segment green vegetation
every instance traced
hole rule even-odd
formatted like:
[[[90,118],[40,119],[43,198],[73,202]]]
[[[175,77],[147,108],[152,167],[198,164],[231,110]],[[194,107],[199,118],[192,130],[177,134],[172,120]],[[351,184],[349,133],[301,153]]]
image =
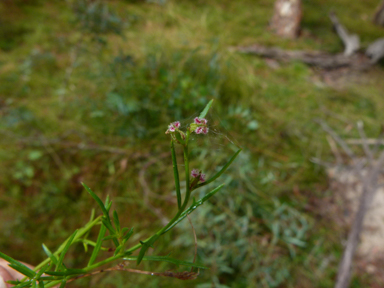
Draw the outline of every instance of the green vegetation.
[[[174,174],[174,179],[178,208],[176,213],[168,223],[151,236],[128,248],[126,243],[135,232],[133,228],[121,227],[117,211],[113,210],[113,223],[111,219],[110,210],[113,204],[108,195],[105,203],[87,186],[83,182],[82,185],[96,202],[104,215],[96,217],[93,209],[90,221],[80,229],[76,229],[74,233],[60,245],[60,246],[53,254],[44,243],[43,248],[47,258],[31,270],[22,263],[1,252],[0,257],[8,261],[10,267],[25,275],[26,279],[17,279],[8,281],[18,287],[55,287],[59,285],[63,288],[68,282],[84,277],[89,273],[95,274],[107,271],[121,271],[134,272],[126,268],[128,261],[136,260],[138,266],[143,260],[156,261],[162,261],[183,266],[192,267],[191,272],[172,273],[174,279],[193,280],[199,275],[199,270],[194,273],[193,268],[202,269],[208,268],[195,263],[195,257],[193,262],[182,261],[166,256],[144,256],[164,234],[168,232],[200,206],[218,192],[225,185],[222,184],[213,189],[197,201],[193,199],[191,206],[189,201],[193,191],[208,185],[223,175],[239,154],[242,149],[238,149],[236,153],[212,176],[208,180],[203,172],[197,169],[190,170],[191,145],[197,134],[207,134],[209,129],[205,118],[214,100],[211,100],[202,111],[183,132],[179,120],[169,124],[166,134],[170,134],[171,142],[172,163]],[[86,253],[89,246],[93,246],[92,253],[86,266],[80,269],[68,268],[64,263],[65,257],[71,246],[82,242]],[[182,196],[181,191],[179,173],[175,146],[180,145],[183,151],[183,167],[185,171],[185,192]],[[102,250],[115,253],[111,256],[98,262],[95,261]],[[90,232],[96,226],[100,226],[98,236],[94,241],[88,238]],[[122,262],[115,266],[95,271],[99,267],[112,264],[118,260]],[[172,277],[166,272],[147,272],[147,274]],[[109,249],[105,240],[110,240],[115,247]],[[137,250],[139,250],[138,256],[131,256]],[[109,235],[105,236],[107,231]]]
[[[177,203],[172,200],[174,191],[172,163],[169,151],[169,138],[164,133],[168,123],[178,120],[185,126],[210,99],[215,99],[215,104],[208,116],[213,133],[199,145],[191,165],[205,171],[219,167],[234,152],[232,142],[243,147],[243,151],[226,173],[226,186],[191,216],[198,238],[198,262],[209,267],[193,282],[182,282],[176,279],[113,272],[71,283],[72,287],[144,287],[212,287],[213,282],[218,287],[331,287],[342,248],[340,244],[343,231],[328,219],[322,218],[316,209],[308,210],[308,203],[329,194],[325,172],[310,161],[311,156],[332,159],[324,133],[312,119],[320,117],[330,122],[341,135],[347,134],[346,124],[323,112],[331,111],[347,121],[364,120],[370,136],[376,136],[384,119],[382,92],[384,88],[382,66],[358,77],[341,77],[343,83],[334,88],[321,79],[318,72],[300,63],[284,63],[273,69],[262,59],[230,51],[230,46],[258,43],[293,49],[308,49],[338,52],[342,47],[325,14],[332,8],[350,30],[362,36],[364,46],[383,33],[369,22],[377,1],[304,1],[303,36],[296,41],[279,39],[266,28],[273,9],[272,1],[217,1],[167,1],[164,5],[128,0],[102,2],[74,1],[17,1],[0,2],[0,20],[7,25],[0,25],[0,207],[1,230],[0,249],[16,259],[35,264],[46,258],[41,242],[50,247],[57,247],[77,229],[89,221],[90,208],[95,208],[80,182],[86,183],[103,199],[109,195],[122,227],[135,227],[135,232],[129,240],[132,245],[148,237],[162,225],[162,217],[167,219],[177,211]],[[155,256],[159,250],[178,259],[193,259],[194,239],[189,223],[185,221],[158,240],[148,254]],[[65,266],[75,268],[86,266],[89,257],[83,257],[83,245],[68,250]],[[177,269],[169,264],[143,262],[137,268],[132,261],[132,268],[160,272]],[[353,280],[355,286],[367,287],[370,280],[362,275]],[[203,190],[194,197],[199,200],[207,191]],[[91,232],[97,238],[97,230]]]

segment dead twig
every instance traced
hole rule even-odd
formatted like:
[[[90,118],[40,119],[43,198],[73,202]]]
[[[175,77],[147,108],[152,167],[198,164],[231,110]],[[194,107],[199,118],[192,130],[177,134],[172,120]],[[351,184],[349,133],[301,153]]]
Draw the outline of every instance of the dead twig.
[[[319,119],[315,119],[314,121],[319,124],[320,124],[324,131],[326,131],[329,135],[333,137],[333,138],[342,148],[345,152],[352,160],[356,159],[355,155],[351,149],[348,146],[345,141],[334,132],[324,121]]]
[[[334,155],[336,159],[337,164],[338,166],[342,164],[342,159],[341,155],[333,138],[328,135],[327,138],[327,140],[332,152]]]
[[[362,121],[358,121],[357,124],[357,128],[360,136],[362,140],[362,144],[365,154],[371,163],[372,163],[373,159],[373,154],[369,147],[367,143],[367,138],[363,128],[363,123]]]
[[[347,144],[356,145],[384,145],[384,140],[368,138],[365,141],[361,139],[348,139],[345,141]]]
[[[156,272],[146,271],[135,269],[126,268],[125,263],[122,263],[110,268],[103,269],[89,273],[85,274],[82,274],[68,280],[67,283],[74,281],[78,279],[87,277],[95,275],[106,272],[115,271],[124,271],[132,273],[148,275],[157,276],[169,277],[176,278],[182,280],[193,280],[197,278],[199,274],[200,273],[186,271],[180,272],[164,271],[166,272]]]
[[[334,12],[331,12],[329,15],[330,18],[338,35],[342,41],[345,47],[344,54],[346,56],[350,56],[360,48],[360,40],[358,35],[354,34],[349,34],[347,30],[339,21]]]

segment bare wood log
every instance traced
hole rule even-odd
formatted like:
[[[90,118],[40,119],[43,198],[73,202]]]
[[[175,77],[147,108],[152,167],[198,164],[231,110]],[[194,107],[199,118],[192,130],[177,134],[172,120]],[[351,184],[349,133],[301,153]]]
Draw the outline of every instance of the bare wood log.
[[[343,54],[336,54],[336,55],[318,51],[285,50],[279,48],[273,47],[266,47],[258,44],[246,47],[241,47],[233,48],[237,51],[248,54],[252,54],[263,57],[276,59],[280,61],[290,61],[294,60],[303,62],[311,66],[314,66],[325,69],[334,69],[344,67],[349,67],[358,70],[363,70],[368,69],[371,65],[370,61],[365,55],[359,54],[355,54],[348,57]]]
[[[299,35],[300,25],[302,15],[301,0],[276,0],[274,8],[274,14],[271,20],[271,24],[270,25],[273,30],[280,36],[288,38],[295,38]]]
[[[376,10],[373,21],[375,25],[384,26],[384,1],[382,1],[382,2],[378,7]]]
[[[335,14],[332,11],[329,16],[332,22],[337,33],[341,39],[345,47],[344,54],[346,56],[350,56],[360,48],[360,40],[358,35],[354,34],[349,34],[347,30],[339,21]]]

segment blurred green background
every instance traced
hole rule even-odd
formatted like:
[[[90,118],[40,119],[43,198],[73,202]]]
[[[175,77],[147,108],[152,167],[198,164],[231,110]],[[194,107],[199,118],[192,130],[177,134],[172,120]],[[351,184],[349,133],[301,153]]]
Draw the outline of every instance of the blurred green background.
[[[333,53],[341,52],[343,48],[326,14],[333,9],[348,29],[360,35],[364,47],[384,33],[370,22],[378,1],[303,0],[302,36],[296,40],[281,39],[269,31],[268,23],[273,13],[273,0],[171,0],[145,1],[135,0],[85,1],[2,0],[0,7],[0,250],[15,258],[35,265],[44,259],[42,241],[53,250],[69,235],[88,221],[91,208],[97,207],[79,183],[84,182],[103,198],[110,194],[123,225],[136,228],[131,243],[136,243],[158,229],[176,210],[168,136],[164,134],[169,123],[178,120],[187,125],[210,99],[215,99],[209,118],[212,133],[204,140],[196,138],[192,166],[211,174],[233,153],[233,143],[245,148],[221,181],[228,184],[210,202],[198,208],[191,217],[198,236],[198,261],[211,269],[203,271],[197,280],[189,281],[122,273],[102,274],[70,283],[71,287],[332,287],[347,230],[333,221],[338,215],[321,214],[321,199],[333,197],[324,168],[310,162],[312,156],[333,161],[324,132],[312,119],[319,117],[330,123],[343,136],[346,132],[345,125],[363,119],[370,137],[378,136],[384,117],[384,74],[382,64],[357,77],[341,77],[341,85],[329,85],[322,73],[299,62],[271,65],[263,59],[233,52],[228,47],[257,43],[291,49],[321,50]],[[193,261],[194,243],[191,228],[186,221],[162,238],[150,253]],[[67,266],[80,268],[89,256],[79,244],[66,261]],[[353,277],[352,287],[367,287],[376,283],[374,278],[361,272]],[[174,266],[156,263],[143,263],[137,268],[152,271],[179,271]],[[346,121],[335,121],[332,112]]]

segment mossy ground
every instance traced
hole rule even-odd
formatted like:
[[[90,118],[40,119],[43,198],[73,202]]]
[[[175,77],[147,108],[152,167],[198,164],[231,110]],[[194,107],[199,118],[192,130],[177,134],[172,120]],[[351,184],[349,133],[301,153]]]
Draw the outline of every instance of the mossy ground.
[[[351,31],[360,35],[364,46],[380,36],[383,31],[369,22],[378,1],[303,1],[302,37],[294,41],[278,38],[267,28],[273,9],[272,1],[185,1],[168,1],[164,6],[140,1],[109,1],[99,7],[108,7],[108,13],[87,9],[87,1],[7,1],[0,4],[0,12],[7,24],[1,26],[0,57],[0,203],[1,229],[0,249],[23,261],[36,263],[43,259],[42,242],[53,249],[75,229],[87,221],[93,204],[79,182],[84,182],[103,197],[110,194],[125,226],[135,226],[134,242],[140,240],[162,224],[143,201],[143,187],[138,175],[148,161],[155,163],[145,170],[145,179],[155,193],[166,196],[173,190],[170,156],[162,154],[170,148],[164,132],[168,124],[176,119],[191,119],[211,98],[216,99],[210,121],[219,127],[220,134],[196,150],[194,164],[208,171],[224,161],[233,152],[223,133],[245,150],[227,175],[225,191],[195,213],[193,219],[199,240],[199,260],[212,268],[194,282],[182,283],[176,280],[120,273],[74,282],[73,287],[95,286],[106,287],[180,287],[212,287],[212,283],[236,287],[332,287],[342,248],[340,244],[343,234],[337,226],[317,217],[316,211],[305,210],[312,198],[322,198],[327,192],[327,178],[322,168],[312,163],[311,156],[332,159],[324,133],[313,118],[322,118],[345,136],[347,123],[336,120],[323,111],[331,111],[350,124],[362,119],[371,138],[377,136],[384,119],[383,69],[379,66],[361,75],[356,83],[345,82],[339,90],[326,85],[316,70],[297,62],[283,64],[273,69],[262,59],[233,52],[228,47],[258,43],[292,49],[323,50],[336,53],[342,51],[342,45],[332,30],[327,14],[332,9]],[[170,252],[176,258],[192,258],[193,244],[190,228],[185,222],[179,229],[165,236],[157,245],[153,253],[164,255]],[[175,203],[150,198],[151,204],[160,207],[165,215],[172,215]],[[85,262],[80,245],[67,261],[75,266]],[[175,268],[151,263],[139,268],[162,271]],[[363,275],[353,279],[356,286],[370,283]]]

